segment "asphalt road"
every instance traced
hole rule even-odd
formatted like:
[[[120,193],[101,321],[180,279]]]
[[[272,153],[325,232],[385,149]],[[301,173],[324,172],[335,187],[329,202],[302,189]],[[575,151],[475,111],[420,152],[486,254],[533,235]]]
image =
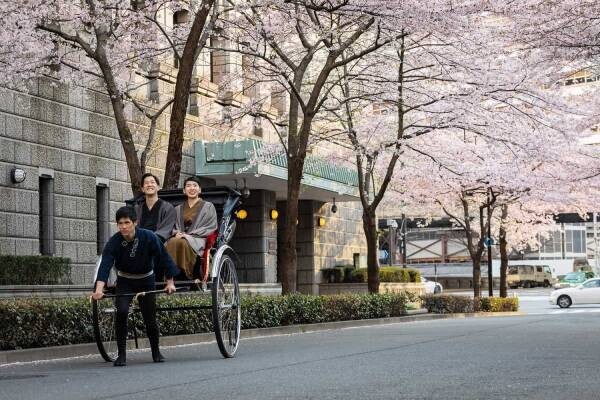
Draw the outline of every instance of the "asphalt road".
[[[129,353],[127,368],[114,368],[97,356],[56,361],[0,366],[0,399],[237,399],[554,399],[599,399],[600,388],[600,314],[547,314],[543,315],[436,320],[243,340],[235,359],[221,359],[215,343],[164,349],[168,362],[164,364],[152,364],[147,350]]]
[[[549,300],[550,293],[554,290],[551,288],[530,288],[528,289],[512,289],[508,291],[508,296],[515,296],[519,297],[519,311],[523,312],[530,315],[545,314],[561,314],[584,313],[600,313],[600,304],[574,305],[567,309],[561,309],[556,305],[550,305]],[[470,296],[474,295],[472,291],[447,291],[448,294],[466,295]],[[487,289],[481,294],[487,296]],[[497,297],[499,292],[495,289],[494,293]]]

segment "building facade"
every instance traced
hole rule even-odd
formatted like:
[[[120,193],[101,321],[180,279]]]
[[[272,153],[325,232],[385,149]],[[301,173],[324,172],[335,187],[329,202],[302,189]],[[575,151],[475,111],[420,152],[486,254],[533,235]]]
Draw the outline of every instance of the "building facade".
[[[91,283],[96,260],[105,242],[116,229],[113,222],[115,210],[133,196],[124,155],[114,121],[109,97],[100,91],[67,85],[47,78],[31,82],[28,93],[0,88],[0,255],[50,255],[70,258],[72,263],[71,281],[76,284]],[[191,103],[186,125],[185,143],[183,147],[182,177],[200,175],[208,185],[248,186],[252,195],[245,201],[250,217],[239,225],[233,244],[244,262],[239,272],[242,282],[269,283],[277,282],[277,219],[271,219],[270,210],[284,208],[286,184],[284,179],[274,180],[265,186],[260,178],[237,176],[235,171],[225,179],[212,171],[198,170],[197,148],[215,143],[226,144],[227,140],[249,138],[264,140],[270,133],[253,129],[252,122],[239,124],[233,132],[228,123],[227,129],[205,123],[205,115],[195,115],[194,104],[203,103],[206,114],[223,114],[223,106],[207,95]],[[299,222],[299,290],[314,293],[320,280],[320,268],[351,263],[355,253],[366,254],[362,230],[360,206],[356,203],[339,203],[338,212],[333,216],[329,202],[339,194],[336,182],[332,181],[329,189],[315,186],[309,182],[305,183]],[[149,158],[148,170],[162,177],[166,158],[169,114],[165,113],[157,121],[157,143]],[[144,143],[149,121],[132,104],[127,104],[126,113],[138,144]],[[318,215],[330,219],[323,229],[318,230],[315,224]],[[338,201],[349,201],[357,199],[348,194],[345,199],[338,197]],[[226,164],[232,169],[236,160],[228,160]]]

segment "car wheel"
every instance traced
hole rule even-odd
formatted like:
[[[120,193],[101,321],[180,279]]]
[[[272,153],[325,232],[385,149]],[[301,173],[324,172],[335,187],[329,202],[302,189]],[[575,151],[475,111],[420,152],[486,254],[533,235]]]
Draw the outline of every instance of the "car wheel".
[[[441,289],[440,287],[436,285],[434,289],[434,294],[439,294],[441,293]]]
[[[530,286],[531,286],[529,281],[525,281],[523,284],[523,288],[530,288]]]
[[[544,287],[546,288],[550,286],[550,282],[546,280],[545,279],[543,286]]]
[[[566,295],[562,295],[557,299],[557,303],[560,308],[567,308],[571,306],[572,305],[572,301],[570,297]]]

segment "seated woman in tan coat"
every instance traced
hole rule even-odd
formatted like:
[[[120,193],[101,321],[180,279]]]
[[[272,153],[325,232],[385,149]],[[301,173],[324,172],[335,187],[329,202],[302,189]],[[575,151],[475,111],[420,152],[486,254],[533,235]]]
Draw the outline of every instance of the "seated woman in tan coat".
[[[217,230],[217,215],[215,207],[212,203],[203,201],[200,197],[201,189],[199,178],[194,177],[189,177],[184,182],[184,193],[187,198],[183,203],[175,208],[176,214],[175,226],[172,236],[165,244],[167,251],[173,259],[175,263],[185,274],[188,279],[193,279],[193,270],[197,256],[201,256],[204,250],[206,242],[206,237]]]

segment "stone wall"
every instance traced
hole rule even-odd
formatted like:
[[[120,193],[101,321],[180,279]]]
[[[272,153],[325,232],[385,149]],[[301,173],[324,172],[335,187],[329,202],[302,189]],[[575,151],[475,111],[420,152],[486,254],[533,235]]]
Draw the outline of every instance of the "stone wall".
[[[98,248],[96,231],[97,221],[96,187],[100,184],[108,185],[110,203],[108,215],[112,218],[115,212],[132,194],[124,155],[112,114],[108,96],[96,91],[71,87],[46,79],[31,82],[29,93],[24,93],[0,88],[0,254],[32,255],[40,253],[40,192],[39,179],[43,175],[54,180],[54,256],[70,257],[73,267],[72,279],[74,283],[87,283],[91,281]],[[188,122],[182,166],[182,177],[194,174],[193,150],[192,141],[209,135],[210,130],[192,118]],[[148,163],[149,170],[161,176],[166,155],[168,114],[159,117],[158,130],[159,143]],[[126,111],[136,142],[143,143],[147,130],[147,119],[129,104]],[[19,184],[11,183],[10,172],[15,166],[28,172],[25,181]],[[111,232],[116,230],[112,223]]]
[[[273,283],[277,282],[277,221],[270,219],[269,211],[276,206],[275,192],[263,190],[252,190],[249,198],[243,200],[243,207],[248,213],[247,219],[238,221],[235,234],[230,244],[239,256],[241,260],[241,265],[238,272],[240,282],[250,282]]]
[[[303,293],[312,294],[319,294],[319,285],[322,280],[321,269],[333,267],[337,265],[351,265],[355,254],[362,256],[366,255],[366,246],[362,224],[362,210],[360,204],[355,202],[336,203],[338,209],[336,213],[331,212],[332,204],[309,200],[300,200],[296,249],[298,262],[297,277],[297,290]],[[318,226],[317,219],[322,216],[325,222],[325,226]],[[278,209],[282,211],[285,209],[285,202],[278,202]]]
[[[0,88],[0,255],[40,255],[40,177],[52,179],[54,198],[52,207],[53,255],[71,258],[73,267],[72,280],[75,284],[91,283],[99,247],[97,229],[99,216],[108,215],[111,235],[117,230],[112,220],[116,209],[132,196],[127,167],[108,96],[99,91],[68,86],[49,79],[31,81],[28,93]],[[331,204],[301,200],[298,230],[298,290],[308,293],[318,293],[318,284],[321,280],[320,269],[341,264],[351,264],[355,253],[366,254],[362,229],[360,205],[356,203],[338,203],[338,214],[331,213]],[[249,212],[249,219],[241,223],[232,245],[240,252],[244,268],[241,279],[246,282],[277,282],[277,221],[270,220],[269,210],[276,207],[283,215],[284,203],[276,204],[275,193],[255,190],[245,204]],[[188,116],[183,152],[182,179],[195,173],[193,141],[223,139],[232,140],[253,134],[241,132],[252,123],[246,121],[236,128],[204,125],[201,121],[213,120],[221,111],[217,103],[211,102],[199,109],[200,116]],[[148,170],[162,178],[166,157],[169,115],[165,113],[157,121],[157,142],[148,160]],[[135,140],[141,152],[147,136],[148,119],[128,103],[125,110]],[[97,187],[106,187],[108,191],[108,211],[98,213]],[[16,184],[11,182],[10,173],[15,166],[27,172],[26,181]],[[326,217],[325,227],[315,227],[317,215]],[[273,134],[265,128],[263,139]]]

